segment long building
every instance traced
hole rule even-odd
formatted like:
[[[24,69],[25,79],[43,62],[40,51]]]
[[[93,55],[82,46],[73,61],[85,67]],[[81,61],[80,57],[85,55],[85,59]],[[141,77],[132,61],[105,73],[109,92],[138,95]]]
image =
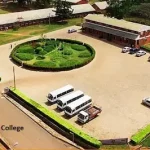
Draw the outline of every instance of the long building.
[[[4,30],[11,28],[15,25],[13,24],[19,24],[21,26],[25,26],[37,24],[51,22],[55,21],[57,18],[57,17],[54,12],[55,8],[49,8],[45,9],[33,10],[20,12],[5,14],[1,14],[0,17],[0,29],[1,31]],[[95,9],[89,4],[83,4],[79,5],[73,5],[71,6],[73,10],[72,18],[75,17],[84,17],[88,14],[91,13],[95,13]]]
[[[148,26],[136,23],[130,22],[124,20],[120,20],[113,18],[105,17],[104,15],[100,14],[89,14],[84,18],[84,22],[82,26],[83,32],[90,34],[99,38],[108,39],[106,40],[111,41],[122,45],[136,47],[138,48],[143,45],[150,42],[150,26]]]

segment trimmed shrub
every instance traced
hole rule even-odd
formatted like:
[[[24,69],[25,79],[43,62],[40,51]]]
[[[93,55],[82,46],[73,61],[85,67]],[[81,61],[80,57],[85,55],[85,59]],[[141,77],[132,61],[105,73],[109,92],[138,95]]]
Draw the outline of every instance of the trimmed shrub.
[[[82,58],[86,57],[90,57],[91,55],[92,54],[88,51],[86,51],[81,53],[77,56]]]
[[[36,60],[41,60],[45,59],[45,56],[38,56],[37,55]]]
[[[47,54],[47,51],[43,50],[39,52],[39,55],[43,55]]]
[[[15,56],[21,60],[24,61],[28,61],[33,59],[34,57],[34,55],[33,54],[23,53],[16,53]]]
[[[37,54],[41,53],[39,52],[44,50],[43,49],[42,47],[38,47],[35,49],[35,53]]]
[[[147,126],[140,130],[134,135],[131,137],[131,142],[137,145],[138,144],[148,135],[150,134],[150,125],[147,125]]]
[[[48,45],[44,47],[44,50],[48,52],[50,52],[55,49],[55,46],[53,45]]]
[[[64,68],[71,67],[73,68],[71,69],[75,68],[78,63],[79,62],[73,59],[71,60],[67,60],[63,62],[60,63],[60,67]]]
[[[45,45],[47,46],[52,45],[53,45],[57,42],[54,40],[47,40]]]
[[[20,45],[19,48],[18,47],[16,52],[19,53],[30,53],[34,54],[35,53],[33,47],[28,44],[29,45]]]
[[[72,55],[73,54],[72,50],[66,49],[62,51],[62,54],[67,55]]]
[[[56,64],[50,61],[49,62],[47,61],[38,61],[33,64],[33,65],[37,67],[50,68],[55,68],[56,66]]]
[[[72,43],[71,48],[77,50],[78,51],[82,51],[86,50],[86,47],[83,45],[73,44]]]
[[[18,89],[10,88],[10,91],[17,95],[19,97],[23,100],[30,106],[34,107],[35,108],[39,111],[41,115],[45,115],[51,119],[60,126],[62,130],[66,130],[65,131],[74,133],[75,138],[81,139],[82,141],[86,142],[87,145],[91,145],[96,148],[101,148],[99,147],[103,144],[100,141],[95,138],[90,136],[81,130],[77,128],[71,124],[66,120],[59,116],[54,112],[49,110],[41,105],[35,101],[31,99],[19,91]]]

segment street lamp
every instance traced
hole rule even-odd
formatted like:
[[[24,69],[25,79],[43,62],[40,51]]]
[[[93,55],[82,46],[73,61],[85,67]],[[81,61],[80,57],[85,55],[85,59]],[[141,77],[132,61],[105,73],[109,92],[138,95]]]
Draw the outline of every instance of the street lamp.
[[[16,85],[15,72],[15,67],[13,65],[13,71],[14,83],[14,87],[16,90]]]
[[[71,136],[72,134],[73,140],[72,140],[74,143],[74,133],[70,132]]]

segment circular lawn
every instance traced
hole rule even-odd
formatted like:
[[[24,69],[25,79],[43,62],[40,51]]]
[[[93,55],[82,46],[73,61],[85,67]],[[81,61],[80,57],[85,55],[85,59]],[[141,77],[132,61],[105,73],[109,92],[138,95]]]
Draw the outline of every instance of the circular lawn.
[[[32,69],[42,70],[46,69],[59,71],[60,70],[68,70],[83,66],[87,64],[94,58],[95,54],[95,50],[89,45],[85,43],[78,41],[66,39],[40,39],[36,40],[23,43],[15,47],[11,53],[11,58],[16,62],[23,65],[23,67],[29,68]]]

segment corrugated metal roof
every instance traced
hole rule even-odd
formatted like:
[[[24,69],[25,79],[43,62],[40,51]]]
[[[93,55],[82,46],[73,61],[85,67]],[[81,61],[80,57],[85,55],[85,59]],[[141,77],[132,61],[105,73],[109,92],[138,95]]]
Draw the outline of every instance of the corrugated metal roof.
[[[135,40],[137,39],[139,35],[137,34],[136,34],[129,32],[124,31],[112,28],[100,25],[97,25],[93,23],[89,23],[87,22],[83,24],[83,27],[87,27],[93,29],[107,33],[118,36],[130,39]]]
[[[103,10],[107,8],[109,6],[107,2],[105,1],[101,1],[103,2],[97,2],[93,3],[100,9]]]
[[[26,21],[35,20],[47,18],[49,17],[49,13],[51,17],[55,17],[55,12],[52,10],[56,10],[53,8],[49,8],[45,9],[33,10],[20,12],[5,14],[1,14],[0,17],[0,25],[12,23],[19,21],[18,17],[19,18],[24,18],[19,20],[21,21]],[[73,14],[85,13],[86,12],[92,12],[96,10],[89,4],[82,4],[80,5],[73,5],[71,6],[73,10]]]
[[[23,18],[21,19],[20,20],[20,21],[24,21],[37,20],[43,18],[48,18],[50,13],[51,16],[55,16],[55,12],[52,11],[56,9],[52,8],[47,8],[49,9],[45,9],[33,10],[20,12],[5,14],[0,15],[0,24],[6,24],[15,22],[19,21],[18,17],[19,18]]]
[[[89,4],[83,4],[79,5],[72,5],[72,9],[74,9],[73,14],[76,14],[90,12],[95,12],[95,9]]]
[[[90,14],[86,16],[85,19],[86,19],[97,22],[103,23],[109,25],[110,25],[122,28],[129,30],[140,32],[150,30],[150,26],[148,26],[140,24],[127,21],[123,20],[119,20],[114,18],[107,17],[101,14]]]

